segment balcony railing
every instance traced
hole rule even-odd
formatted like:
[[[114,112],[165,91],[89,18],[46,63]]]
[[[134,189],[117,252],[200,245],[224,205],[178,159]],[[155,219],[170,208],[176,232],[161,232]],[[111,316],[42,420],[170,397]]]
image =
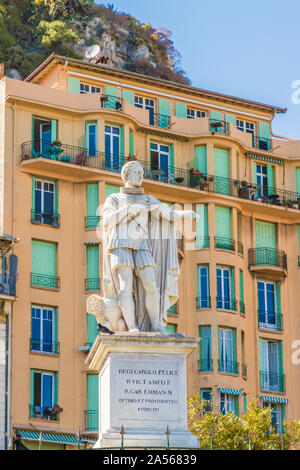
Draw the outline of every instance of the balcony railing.
[[[157,113],[150,113],[149,122],[150,125],[152,125],[163,128],[167,128],[170,124],[170,116]]]
[[[196,240],[196,248],[201,249],[205,248],[209,248],[210,244],[210,238],[209,236],[206,236],[202,237],[197,237]]]
[[[146,161],[138,160],[144,170],[144,178],[152,180],[206,191],[221,194],[228,195],[242,199],[254,200],[257,202],[267,203],[296,209],[300,209],[300,197],[299,193],[268,187],[269,196],[259,197],[259,188],[251,183],[222,177],[205,174],[197,170],[190,170],[174,167],[170,165],[167,169],[163,171],[154,164]],[[122,166],[131,159],[121,155],[115,155],[86,148],[63,144],[54,147],[50,142],[35,140],[22,143],[22,161],[32,159],[43,158],[65,163],[70,163],[97,169],[120,173]]]
[[[52,354],[59,354],[59,343],[57,342],[51,342],[43,340],[32,338],[30,340],[30,351],[34,352],[38,352]]]
[[[278,250],[270,248],[261,247],[256,249],[252,248],[248,250],[248,262],[249,266],[263,266],[265,265],[270,266],[279,267],[284,270],[287,270],[287,257],[286,253],[282,250]]]
[[[85,228],[97,228],[98,225],[100,220],[100,216],[86,216],[85,219]]]
[[[256,149],[264,150],[268,151],[271,150],[272,145],[272,141],[269,139],[253,135],[253,148],[258,148]]]
[[[264,391],[279,392],[284,393],[285,391],[285,375],[283,374],[267,372],[268,371],[260,371],[261,385],[261,390]]]
[[[35,224],[45,224],[50,225],[55,227],[59,227],[60,225],[60,218],[59,214],[55,214],[53,213],[51,214],[34,210],[32,210],[31,213],[31,222]]]
[[[226,250],[235,251],[235,240],[229,238],[219,237],[215,237],[215,248],[220,249]]]
[[[47,420],[56,421],[58,420],[58,413],[59,412],[55,411],[54,407],[48,407],[37,405],[29,405],[29,408],[30,418],[35,418]]]
[[[98,278],[87,278],[89,279],[85,279],[85,290],[88,291],[99,291],[100,289],[100,279]]]
[[[98,431],[99,427],[99,411],[97,410],[85,410],[85,430],[90,431]]]
[[[204,358],[206,359],[202,359],[198,360],[198,371],[201,372],[209,372],[213,371],[213,360],[208,358]]]
[[[210,119],[209,122],[210,130],[211,132],[226,133],[224,134],[228,133],[228,123],[224,121],[215,119]]]
[[[268,312],[264,311],[258,311],[258,327],[262,329],[266,329],[270,330],[281,331],[283,330],[282,315],[281,313]]]
[[[232,374],[238,374],[239,372],[239,366],[238,362],[234,361],[218,360],[218,371],[220,372]]]
[[[58,277],[40,273],[31,273],[31,286],[37,287],[41,287],[53,289],[58,289],[60,286],[60,278]]]
[[[201,309],[210,308],[211,306],[211,298],[209,297],[196,297],[196,307],[197,309]]]
[[[119,111],[122,111],[123,99],[115,96],[109,95],[100,95],[100,107],[102,108],[111,109]]]
[[[225,299],[220,297],[216,297],[216,305],[217,309],[225,310],[236,311],[237,309],[237,300],[233,299]]]

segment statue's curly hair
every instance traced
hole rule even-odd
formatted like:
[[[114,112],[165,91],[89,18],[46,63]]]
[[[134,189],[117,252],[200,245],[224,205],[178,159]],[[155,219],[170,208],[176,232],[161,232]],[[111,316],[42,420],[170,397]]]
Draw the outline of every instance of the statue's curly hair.
[[[124,183],[125,183],[129,172],[130,172],[131,168],[132,168],[137,165],[138,165],[143,169],[142,165],[139,162],[135,161],[131,161],[127,163],[122,167],[121,174],[121,176]]]

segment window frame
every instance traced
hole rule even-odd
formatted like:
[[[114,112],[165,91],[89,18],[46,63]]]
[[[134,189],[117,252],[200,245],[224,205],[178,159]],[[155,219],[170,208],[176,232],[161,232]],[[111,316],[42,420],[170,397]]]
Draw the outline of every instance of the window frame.
[[[82,82],[80,82],[80,94],[101,94],[101,87],[98,87],[94,85],[89,84]],[[93,91],[93,87],[96,90],[100,90],[98,91]],[[82,90],[82,87],[86,87],[86,89]]]
[[[56,319],[55,315],[56,311],[55,307],[51,307],[43,305],[31,304],[31,319],[32,323],[31,330],[31,337],[32,341],[31,346],[31,352],[37,352],[45,354],[54,354],[56,353],[52,350],[55,349],[55,337]],[[52,318],[51,323],[52,321],[51,332],[52,340],[50,344],[51,351],[47,351],[43,349],[44,335],[44,323],[43,312],[47,310],[52,312]],[[33,328],[32,330],[33,322],[33,309],[40,309],[40,339],[34,339],[33,336]],[[39,342],[39,349],[33,349],[33,341]]]
[[[207,112],[205,110],[188,107],[187,108],[187,119],[199,119],[204,118],[208,116]],[[199,114],[204,114],[202,115],[197,115]]]

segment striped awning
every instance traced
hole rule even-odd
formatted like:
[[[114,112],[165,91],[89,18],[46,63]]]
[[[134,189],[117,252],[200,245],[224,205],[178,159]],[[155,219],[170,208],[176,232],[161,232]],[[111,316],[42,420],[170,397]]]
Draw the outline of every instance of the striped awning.
[[[78,445],[78,439],[75,435],[65,434],[46,433],[42,432],[42,441],[51,443],[62,444]],[[18,436],[25,440],[39,441],[40,437],[40,432],[35,432],[23,430],[17,430]],[[84,442],[88,442],[95,443],[97,440],[89,437],[81,436],[80,439],[81,443]]]
[[[235,395],[243,395],[243,391],[241,390],[226,388],[218,387],[218,389],[221,393],[225,393]]]
[[[290,401],[286,398],[281,397],[267,396],[261,395],[260,398],[263,401],[278,403],[286,404]]]
[[[266,161],[272,163],[278,164],[280,165],[284,165],[284,160],[276,159],[278,158],[270,157],[265,155],[261,155],[247,152],[247,156],[250,158],[256,159],[262,161]]]

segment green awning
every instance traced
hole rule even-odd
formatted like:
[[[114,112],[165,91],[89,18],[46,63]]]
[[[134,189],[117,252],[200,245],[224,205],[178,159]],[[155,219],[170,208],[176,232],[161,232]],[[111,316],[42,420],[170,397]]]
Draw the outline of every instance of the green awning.
[[[42,441],[51,443],[62,444],[78,445],[78,439],[75,435],[65,434],[46,433],[42,432]],[[21,430],[17,430],[17,433],[22,439],[27,440],[39,441],[40,437],[40,433],[36,432]],[[89,437],[81,436],[80,439],[81,443],[84,442],[88,442],[95,443],[97,440]]]
[[[270,157],[265,155],[261,155],[252,153],[247,153],[247,155],[250,159],[251,158],[262,161],[273,163],[281,165],[284,165],[284,160],[276,159],[278,158]]]
[[[267,396],[261,395],[260,397],[262,401],[272,402],[277,403],[288,404],[289,400],[287,398],[279,397]]]
[[[241,390],[226,388],[224,388],[218,387],[218,389],[221,393],[225,393],[235,395],[241,395],[241,396],[243,395],[243,391]]]

